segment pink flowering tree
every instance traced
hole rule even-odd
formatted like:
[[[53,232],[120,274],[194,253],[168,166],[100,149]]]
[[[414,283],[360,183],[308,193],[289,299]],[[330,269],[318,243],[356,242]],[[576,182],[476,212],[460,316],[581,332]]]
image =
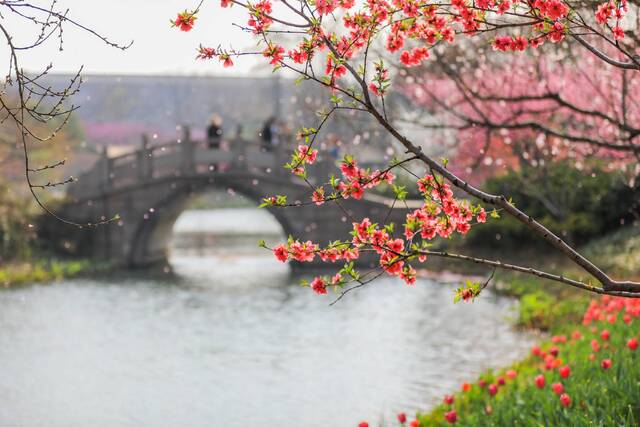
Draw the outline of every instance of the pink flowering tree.
[[[627,70],[635,77],[640,69],[637,33],[628,29],[627,14],[631,6],[624,0],[575,5],[561,0],[455,0],[448,2],[429,3],[421,0],[370,0],[356,4],[355,0],[291,0],[248,2],[237,0],[221,0],[221,8],[240,7],[247,11],[247,22],[236,24],[243,30],[253,33],[261,48],[254,51],[240,51],[220,45],[216,47],[199,46],[197,58],[217,60],[227,67],[244,55],[260,55],[276,70],[285,70],[298,76],[300,80],[326,87],[329,107],[320,112],[320,123],[314,127],[300,129],[298,134],[301,144],[285,167],[309,185],[309,204],[335,203],[339,207],[342,200],[349,198],[359,199],[368,191],[384,182],[393,184],[394,170],[419,161],[428,172],[423,176],[416,176],[416,185],[423,198],[421,206],[408,214],[403,225],[371,223],[367,218],[355,219],[351,235],[327,245],[292,239],[271,249],[280,261],[310,262],[318,257],[326,262],[347,262],[333,275],[316,277],[308,284],[316,293],[323,294],[332,286],[342,295],[384,274],[400,277],[410,285],[415,281],[416,266],[433,256],[458,259],[534,275],[593,292],[621,296],[640,296],[640,283],[612,278],[553,232],[519,209],[503,195],[488,193],[465,180],[448,168],[447,162],[436,160],[403,134],[392,122],[387,98],[394,78],[392,64],[398,61],[408,66],[418,66],[438,52],[446,52],[446,45],[467,43],[467,38],[484,40],[499,51],[535,51],[544,45],[564,42],[572,44],[576,55],[583,59],[595,57],[601,68]],[[595,279],[582,281],[523,265],[514,265],[495,260],[431,250],[432,240],[468,233],[472,225],[485,222],[488,210],[492,216],[509,215],[524,224],[531,233],[544,240]],[[317,151],[315,143],[323,126],[333,114],[342,110],[361,112],[372,116],[405,150],[404,158],[393,160],[386,169],[373,171],[359,167],[356,157],[345,156],[340,165],[341,176],[315,185],[306,177],[306,166],[315,162]],[[179,13],[172,25],[183,31],[192,30],[203,1],[196,8]],[[375,254],[380,268],[365,273],[355,270],[353,262],[365,252]],[[469,300],[477,296],[486,284],[471,283],[457,290],[457,299]],[[294,209],[298,204],[287,204],[286,195],[275,195],[264,198],[264,205]],[[394,186],[397,200],[406,197],[406,190]],[[481,79],[469,74],[471,89]],[[468,198],[455,197],[454,189]]]
[[[448,132],[455,132],[454,144],[457,154],[453,156],[455,171],[473,171],[473,178],[518,166],[539,167],[559,159],[572,159],[582,166],[594,158],[606,163],[610,169],[627,170],[632,179],[640,174],[637,161],[640,150],[640,79],[637,72],[613,67],[603,67],[600,60],[593,56],[577,56],[568,51],[554,52],[562,57],[563,61],[553,61],[546,57],[517,54],[509,57],[481,54],[483,47],[475,44],[472,55],[468,49],[457,49],[457,67],[452,67],[443,55],[437,55],[433,60],[421,67],[405,68],[406,78],[400,81],[403,90],[416,107],[422,108],[429,115],[436,117],[437,121],[412,121],[420,126],[433,129],[434,137],[446,142]]]

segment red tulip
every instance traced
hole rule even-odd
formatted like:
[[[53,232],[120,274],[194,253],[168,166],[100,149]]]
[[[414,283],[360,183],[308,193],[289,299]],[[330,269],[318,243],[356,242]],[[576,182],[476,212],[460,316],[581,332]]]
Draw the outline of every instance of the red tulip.
[[[410,427],[420,427],[420,421],[416,419],[415,419],[410,422]]]
[[[407,418],[405,413],[402,412],[397,415],[397,417],[398,421],[402,424],[404,424],[405,423]]]
[[[517,372],[516,371],[511,369],[506,372],[507,377],[511,379],[513,379],[517,376]]]
[[[612,366],[612,362],[611,359],[605,359],[601,361],[601,367],[606,370],[610,368]]]
[[[553,383],[551,386],[552,391],[558,395],[559,395],[563,394],[564,390],[564,388],[563,384],[558,382],[559,383]]]
[[[608,330],[603,330],[601,334],[601,339],[605,341],[610,339],[610,334]]]
[[[444,403],[448,405],[452,405],[454,402],[454,396],[450,395],[445,395],[444,398]]]
[[[488,389],[490,396],[494,396],[497,394],[498,390],[498,388],[496,384],[490,384],[488,388]]]
[[[456,423],[457,419],[457,414],[455,410],[451,410],[453,411],[446,412],[444,415],[446,421],[452,424]]]
[[[556,360],[553,355],[548,355],[545,359],[545,369],[549,370],[553,368],[555,360]]]
[[[536,356],[540,356],[541,351],[540,347],[536,346],[532,347],[531,353]]]
[[[559,370],[559,373],[562,378],[568,378],[570,374],[571,370],[569,365],[564,365],[566,366],[562,366]]]
[[[560,396],[560,401],[563,406],[567,407],[571,405],[571,400],[568,394],[565,393]]]
[[[627,341],[627,346],[630,350],[635,351],[638,347],[638,341],[636,338],[632,338]]]
[[[506,383],[505,377],[501,376],[497,378],[497,382],[498,386],[504,386]]]
[[[363,421],[358,424],[358,427],[369,427],[369,426],[368,422],[364,421]]]
[[[486,387],[487,384],[486,381],[481,379],[481,380],[478,381],[478,384],[480,388],[482,388]]]
[[[535,377],[534,381],[537,388],[542,389],[545,385],[545,379],[544,375],[539,375]]]
[[[557,357],[559,350],[557,346],[554,346],[549,349],[549,353],[554,357]]]
[[[470,384],[466,382],[462,384],[462,388],[461,386],[463,392],[467,392],[471,390],[471,384]]]

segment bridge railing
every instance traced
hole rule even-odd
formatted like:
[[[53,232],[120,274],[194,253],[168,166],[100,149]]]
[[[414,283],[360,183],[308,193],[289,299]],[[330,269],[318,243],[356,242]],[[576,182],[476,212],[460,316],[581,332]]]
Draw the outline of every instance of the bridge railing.
[[[105,149],[92,169],[81,175],[77,183],[69,189],[70,195],[78,199],[91,197],[118,189],[143,184],[148,181],[165,178],[193,176],[214,173],[223,173],[233,171],[242,171],[258,175],[267,174],[284,179],[291,179],[292,175],[282,167],[289,157],[294,144],[290,139],[281,138],[281,144],[274,146],[266,146],[262,141],[248,140],[237,138],[230,140],[224,139],[213,144],[209,141],[193,140],[187,127],[182,138],[176,141],[152,146],[147,137],[143,136],[141,147],[135,151],[109,158]],[[310,170],[315,173],[309,178],[313,181],[326,178],[331,162],[320,162]]]

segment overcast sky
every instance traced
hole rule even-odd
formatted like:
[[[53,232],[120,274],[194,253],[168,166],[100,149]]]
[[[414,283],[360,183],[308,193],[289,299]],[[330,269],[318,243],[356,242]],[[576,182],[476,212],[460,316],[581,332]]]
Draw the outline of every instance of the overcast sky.
[[[58,52],[56,40],[51,40],[46,47],[21,53],[21,63],[24,68],[34,72],[53,61],[55,72],[73,72],[83,65],[86,73],[137,74],[235,74],[244,75],[256,72],[256,65],[263,62],[250,57],[235,61],[238,66],[226,70],[217,62],[195,61],[197,47],[200,43],[211,46],[232,44],[237,49],[252,47],[254,42],[251,36],[232,26],[233,22],[244,24],[246,17],[240,8],[221,9],[217,0],[206,0],[195,27],[189,34],[170,27],[169,19],[174,19],[178,11],[195,7],[198,0],[58,0],[59,9],[70,9],[69,16],[116,41],[124,44],[134,40],[133,46],[124,52],[107,46],[98,39],[84,32],[74,29],[69,25],[65,26],[64,51]],[[26,43],[37,34],[37,30],[5,12],[2,24],[9,27],[17,43]],[[44,0],[33,0],[33,4],[48,5]],[[6,54],[1,58],[6,69],[8,59]],[[3,44],[1,53],[6,53],[7,49]]]

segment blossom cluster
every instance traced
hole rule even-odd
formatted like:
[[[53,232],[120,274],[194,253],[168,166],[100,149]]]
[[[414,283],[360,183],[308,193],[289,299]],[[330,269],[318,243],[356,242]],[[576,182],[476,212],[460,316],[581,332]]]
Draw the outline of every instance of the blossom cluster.
[[[420,262],[426,262],[428,242],[437,236],[448,238],[454,233],[465,234],[471,229],[472,221],[483,223],[488,218],[484,209],[456,199],[449,185],[440,177],[429,174],[419,180],[417,186],[424,199],[421,207],[408,213],[403,228],[403,238],[393,235],[394,226],[390,224],[377,224],[366,218],[352,224],[351,240],[332,242],[324,247],[310,241],[304,242],[290,238],[287,243],[276,246],[272,250],[277,259],[283,262],[290,260],[301,262],[313,262],[317,255],[323,262],[356,261],[365,250],[376,255],[378,265],[386,274],[400,278],[410,285],[416,282],[417,272],[410,262],[416,259]],[[362,197],[365,189],[370,189],[384,182],[391,184],[396,177],[388,170],[376,171],[360,168],[353,158],[346,156],[340,165],[342,179],[333,179],[331,184],[335,191],[329,196],[331,200]],[[311,283],[312,290],[319,294],[325,294],[327,286],[343,287],[347,282],[342,277],[358,280],[358,275],[348,263],[339,273],[339,278],[316,277]],[[308,146],[300,146],[293,160],[303,164],[305,158],[315,160],[316,155]],[[470,285],[459,291],[461,299],[468,301],[479,294],[480,288],[476,285]],[[319,205],[326,201],[323,187],[317,187],[312,196],[312,201]],[[277,199],[267,205],[278,206]]]
[[[355,199],[360,199],[364,194],[364,190],[371,189],[385,182],[389,184],[393,183],[395,176],[392,172],[375,170],[373,171],[358,167],[356,160],[349,156],[346,156],[340,165],[342,180],[333,182],[335,187],[343,198],[353,197]]]
[[[472,2],[468,0],[453,0],[449,3],[435,4],[422,0],[368,0],[358,4],[353,0],[318,0],[309,3],[308,16],[305,11],[300,15],[307,18],[307,25],[292,24],[274,17],[274,6],[271,0],[261,0],[255,3],[236,0],[221,0],[221,7],[228,7],[236,3],[242,5],[248,11],[247,26],[266,46],[262,53],[273,66],[282,66],[287,58],[294,64],[305,64],[312,60],[317,52],[327,50],[325,72],[332,87],[336,80],[347,72],[344,63],[369,46],[372,39],[381,35],[385,38],[385,47],[391,53],[399,52],[398,57],[405,66],[417,66],[429,57],[429,50],[441,41],[453,43],[457,34],[464,34],[470,37],[485,31],[493,31],[504,26],[515,33],[495,36],[493,45],[496,50],[509,51],[521,51],[530,46],[536,48],[546,41],[557,42],[563,40],[570,30],[571,9],[567,3],[561,0],[479,0]],[[609,0],[598,7],[595,17],[598,23],[609,26],[616,39],[624,38],[624,33],[618,24],[628,10],[627,0]],[[287,51],[283,46],[272,41],[267,37],[274,22],[303,29],[294,33],[301,35],[295,46]],[[185,31],[191,30],[195,22],[196,12],[183,11],[171,24]],[[515,21],[511,24],[496,26],[489,17],[507,15],[523,18],[523,22]],[[323,25],[323,18],[342,24],[341,28],[334,25]],[[370,88],[375,93],[380,93],[380,86],[372,82]],[[224,59],[224,66],[231,66],[233,61]],[[615,25],[608,24],[613,18]]]
[[[331,193],[327,195],[324,186],[317,187],[312,194],[311,199],[317,205],[321,205],[325,202],[331,200],[352,198],[358,200],[364,196],[365,190],[370,190],[384,183],[392,185],[396,177],[389,169],[381,171],[377,169],[373,171],[367,168],[360,168],[356,160],[347,155],[340,163],[341,178],[332,177],[329,183]],[[294,155],[292,161],[288,166],[293,168],[293,173],[303,176],[304,170],[300,165],[304,163],[305,154],[309,149],[305,148],[301,151],[300,147],[298,153]],[[312,163],[315,159],[317,154],[317,150],[311,150],[307,157],[311,159],[308,163]],[[292,165],[297,165],[294,169]]]
[[[318,149],[313,149],[308,145],[302,144],[298,146],[297,150],[293,152],[291,162],[284,166],[290,169],[293,174],[301,176],[305,175],[305,165],[310,165],[314,164],[317,158],[318,153]]]
[[[181,31],[186,32],[190,31],[193,27],[197,18],[196,12],[190,12],[186,10],[185,11],[178,13],[176,19],[170,21],[173,27],[179,28]]]
[[[448,238],[455,232],[465,234],[470,230],[472,221],[474,217],[478,223],[484,223],[486,219],[486,211],[480,206],[470,206],[466,201],[462,203],[456,200],[450,186],[433,175],[427,175],[417,182],[419,191],[425,198],[425,202],[422,207],[407,215],[407,221],[404,228],[404,234],[407,239],[412,239],[417,233],[424,239],[433,239],[437,234],[444,238]]]
[[[222,62],[224,67],[227,68],[233,66],[234,64],[231,58],[231,53],[220,49],[205,47],[201,45],[198,49],[196,59],[200,59],[205,60],[213,58],[218,58]]]
[[[609,0],[599,6],[595,15],[597,22],[603,25],[608,25],[611,19],[615,20],[615,24],[611,30],[616,40],[620,40],[625,37],[624,32],[620,26],[620,22],[628,10],[627,0]]]

